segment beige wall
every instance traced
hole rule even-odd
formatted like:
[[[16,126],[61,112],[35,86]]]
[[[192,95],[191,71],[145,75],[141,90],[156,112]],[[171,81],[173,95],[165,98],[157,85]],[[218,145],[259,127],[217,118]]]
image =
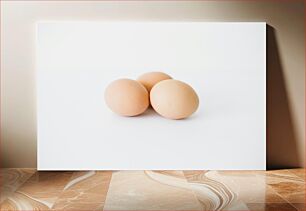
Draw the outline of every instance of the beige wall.
[[[304,85],[305,81],[304,64],[305,55],[304,50],[305,43],[304,22],[304,1],[293,1],[225,1],[194,1],[165,2],[158,1],[142,2],[138,1],[128,2],[120,1],[116,2],[82,1],[75,2],[69,1],[1,1],[1,90],[1,160],[4,167],[36,167],[36,147],[35,80],[35,21],[40,20],[152,20],[163,21],[167,20],[176,21],[264,21],[275,29],[269,27],[268,34],[268,70],[267,74],[268,78],[268,108],[267,124],[268,129],[267,158],[269,167],[288,167],[304,165],[304,153],[305,145],[304,141],[305,117],[304,111],[305,105],[304,98],[305,94]]]

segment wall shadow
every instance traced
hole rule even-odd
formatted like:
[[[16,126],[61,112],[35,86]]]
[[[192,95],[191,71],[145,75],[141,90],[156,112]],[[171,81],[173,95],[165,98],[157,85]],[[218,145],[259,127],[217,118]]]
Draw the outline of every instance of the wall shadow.
[[[292,118],[289,105],[289,101],[284,78],[284,73],[281,62],[275,34],[275,29],[267,24],[266,36],[267,40],[267,51],[266,49],[267,57],[267,128],[267,148],[266,153],[267,163],[267,169],[291,168],[298,167],[297,140],[295,136]]]

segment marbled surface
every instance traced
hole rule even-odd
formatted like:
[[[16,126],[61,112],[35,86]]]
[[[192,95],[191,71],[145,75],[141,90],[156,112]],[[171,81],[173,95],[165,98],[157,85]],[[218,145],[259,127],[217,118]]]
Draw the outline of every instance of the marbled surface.
[[[86,171],[64,172],[39,172],[34,169],[1,169],[0,175],[1,183],[1,210],[273,210],[277,211],[286,210],[305,210],[305,169],[291,169],[267,171],[144,171]]]

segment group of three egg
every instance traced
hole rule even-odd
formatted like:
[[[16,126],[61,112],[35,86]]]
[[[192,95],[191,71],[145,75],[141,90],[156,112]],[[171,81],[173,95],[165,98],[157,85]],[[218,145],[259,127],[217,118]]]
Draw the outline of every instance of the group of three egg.
[[[138,77],[137,80],[125,79],[118,79],[109,84],[105,91],[105,99],[106,103],[111,110],[116,113],[123,116],[136,116],[145,112],[150,105],[157,113],[166,118],[171,119],[182,119],[186,118],[195,112],[199,105],[199,97],[191,86],[181,81],[172,79],[172,77],[167,74],[160,72],[149,72]]]

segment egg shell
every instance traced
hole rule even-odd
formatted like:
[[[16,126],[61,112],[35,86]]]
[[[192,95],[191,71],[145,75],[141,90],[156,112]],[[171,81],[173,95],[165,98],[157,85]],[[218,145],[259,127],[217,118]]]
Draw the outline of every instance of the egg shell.
[[[144,85],[148,91],[149,92],[150,92],[153,86],[159,82],[164,80],[171,79],[173,78],[165,73],[161,72],[148,72],[138,77],[137,81],[138,81]]]
[[[120,115],[125,116],[135,116],[140,114],[144,112],[148,108],[149,104],[149,96],[148,92],[144,86],[140,83],[134,80],[128,79],[119,79],[115,81],[108,85],[105,91],[105,101],[108,107],[114,112]]]
[[[197,109],[199,105],[199,99],[196,93],[192,87],[185,83],[181,81],[175,80],[169,79],[171,80],[165,80],[160,82],[153,87],[150,93],[150,98],[151,104],[155,111],[165,118],[174,119],[181,119],[186,118],[194,113]]]

